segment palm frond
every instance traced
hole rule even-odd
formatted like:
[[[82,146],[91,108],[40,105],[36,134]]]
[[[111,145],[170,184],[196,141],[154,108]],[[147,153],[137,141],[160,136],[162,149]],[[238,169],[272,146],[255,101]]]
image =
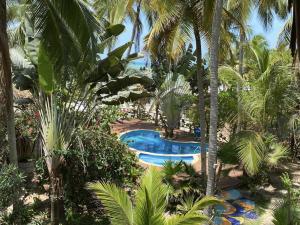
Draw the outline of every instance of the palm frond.
[[[231,67],[227,66],[221,66],[219,69],[219,75],[220,81],[229,86],[231,86],[232,83],[237,84],[237,83],[241,84],[245,81],[244,80],[241,76],[236,70]]]
[[[88,189],[93,191],[96,195],[101,201],[105,208],[105,209],[110,217],[111,221],[113,225],[132,225],[134,224],[133,217],[133,206],[129,197],[125,191],[113,184],[109,184],[101,183],[97,182],[99,183],[89,183],[88,185]]]
[[[210,196],[206,196],[201,199],[202,200],[196,201],[196,202],[190,210],[190,212],[196,212],[200,210],[203,210],[204,208],[218,204],[222,204],[223,202],[223,201],[216,198],[217,197]]]
[[[285,159],[288,157],[289,153],[288,148],[284,146],[281,144],[277,143],[273,143],[271,146],[271,151],[267,156],[267,161],[269,165],[273,167],[277,165],[280,160]]]
[[[250,131],[245,131],[241,133],[240,132],[239,145],[239,149],[238,156],[240,160],[249,174],[252,175],[258,172],[261,165],[263,161],[264,154],[266,151],[264,143],[262,137],[257,133]]]

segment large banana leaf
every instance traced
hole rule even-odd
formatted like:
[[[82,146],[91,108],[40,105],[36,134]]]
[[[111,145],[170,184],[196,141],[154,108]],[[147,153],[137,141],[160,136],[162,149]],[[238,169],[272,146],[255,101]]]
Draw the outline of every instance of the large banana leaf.
[[[136,91],[132,91],[128,90],[130,91],[121,91],[116,95],[115,96],[103,99],[102,102],[103,103],[107,105],[118,105],[123,103],[137,100],[143,98],[151,97],[152,96],[151,93],[148,92],[144,90]]]
[[[127,76],[119,78],[116,79],[109,82],[99,89],[97,92],[98,95],[103,94],[107,94],[112,95],[116,94],[121,90],[129,86],[136,84],[140,84],[146,86],[151,85],[153,84],[153,80],[150,78],[146,76],[140,75],[142,76],[134,75],[132,76]]]
[[[55,80],[54,69],[49,57],[44,48],[42,44],[41,44],[39,52],[38,62],[38,66],[39,82],[40,87],[44,92],[49,94],[52,93],[55,87],[56,80],[55,82]]]

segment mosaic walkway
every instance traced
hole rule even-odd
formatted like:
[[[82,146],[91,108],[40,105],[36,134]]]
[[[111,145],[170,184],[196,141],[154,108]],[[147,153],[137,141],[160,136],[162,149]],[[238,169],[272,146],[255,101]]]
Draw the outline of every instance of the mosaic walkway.
[[[256,212],[255,211],[255,202],[246,198],[244,198],[238,190],[234,189],[231,190],[222,192],[222,193],[217,197],[226,201],[223,205],[216,205],[215,210],[217,215],[214,219],[214,224],[217,225],[240,225],[244,223],[246,219],[254,220],[258,218],[258,216]]]

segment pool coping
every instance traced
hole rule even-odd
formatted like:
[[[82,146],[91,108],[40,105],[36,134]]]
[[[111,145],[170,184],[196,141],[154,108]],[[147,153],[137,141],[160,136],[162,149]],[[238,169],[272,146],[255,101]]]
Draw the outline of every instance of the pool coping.
[[[159,165],[146,162],[145,161],[140,159],[139,156],[141,154],[151,155],[156,156],[162,156],[181,157],[193,157],[193,160],[191,164],[192,166],[201,156],[201,152],[194,154],[170,154],[154,153],[138,150],[134,148],[128,146],[128,149],[135,153],[141,162],[142,163],[148,165],[152,165],[160,167],[164,167],[161,165],[161,166]],[[158,133],[159,133],[160,137],[161,137],[162,132],[151,129],[132,129],[134,130],[130,130],[122,132],[118,134],[118,139],[120,140],[121,136],[127,133],[134,131],[154,131]],[[190,141],[178,141],[168,140],[164,138],[166,140],[171,142],[180,143],[189,143],[200,144],[200,142]],[[206,154],[208,153],[207,151]]]

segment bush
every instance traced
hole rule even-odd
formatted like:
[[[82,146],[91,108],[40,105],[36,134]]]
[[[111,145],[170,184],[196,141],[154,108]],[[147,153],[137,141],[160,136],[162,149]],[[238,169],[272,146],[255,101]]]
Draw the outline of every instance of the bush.
[[[23,191],[22,189],[24,184],[25,178],[18,170],[15,166],[11,165],[6,165],[1,168],[0,173],[0,209],[6,208],[7,207],[14,203],[15,201],[19,199]]]
[[[27,107],[23,107],[21,111],[17,111],[15,118],[16,122],[16,137],[18,156],[19,161],[26,161],[29,159],[33,158],[33,149],[34,143],[38,135],[39,128],[38,117],[39,117],[35,110],[33,106],[25,106]]]
[[[99,208],[94,205],[89,192],[85,190],[86,182],[99,181],[112,182],[124,187],[132,187],[141,173],[141,168],[138,166],[135,154],[129,151],[127,146],[118,141],[116,137],[107,134],[98,129],[88,128],[77,131],[77,139],[71,147],[71,151],[65,158],[65,165],[63,169],[65,188],[65,199],[68,206],[75,209],[77,211],[81,211],[87,207],[89,209]]]
[[[29,220],[29,217],[23,204],[20,199],[23,193],[24,187],[25,177],[18,170],[15,166],[11,165],[4,165],[0,170],[0,213],[0,224],[23,224]],[[13,211],[8,214],[6,208],[12,205],[13,203]]]

